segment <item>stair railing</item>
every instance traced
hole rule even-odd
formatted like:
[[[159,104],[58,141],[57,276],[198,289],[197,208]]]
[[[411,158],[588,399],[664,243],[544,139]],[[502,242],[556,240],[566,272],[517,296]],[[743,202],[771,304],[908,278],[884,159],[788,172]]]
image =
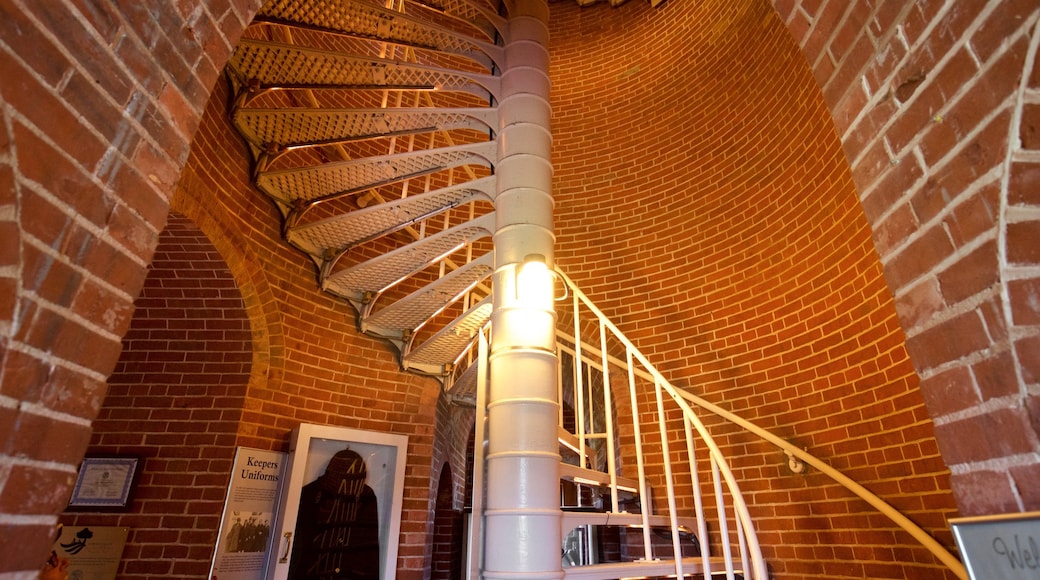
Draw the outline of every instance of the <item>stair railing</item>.
[[[636,378],[653,383],[658,403],[659,421],[663,421],[662,392],[667,393],[682,410],[694,491],[695,508],[702,546],[707,536],[697,469],[694,464],[694,448],[691,427],[696,430],[710,451],[711,470],[717,503],[722,501],[721,482],[728,484],[734,507],[737,539],[742,562],[751,561],[754,578],[767,578],[766,569],[748,511],[737,484],[718,447],[697,416],[692,406],[711,413],[774,445],[791,458],[795,458],[829,477],[869,504],[906,532],[928,550],[957,577],[966,580],[968,576],[963,563],[927,532],[881,498],[819,458],[735,414],[686,391],[674,387],[566,275],[556,270],[573,297],[574,337],[558,331],[561,340],[575,345],[573,351],[576,360],[584,360],[587,365],[592,362],[583,352],[599,351],[601,361],[594,363],[602,369],[617,368],[627,370],[634,414],[636,407]],[[601,344],[598,349],[580,341],[579,302],[596,318],[601,330]],[[732,569],[726,517],[719,517],[719,527],[728,572]],[[613,339],[623,346],[625,359],[610,354],[605,336],[608,329]],[[637,449],[640,485],[645,485],[641,449]],[[674,518],[674,492],[669,484],[669,506]],[[635,437],[639,448],[639,422],[635,421]],[[703,550],[705,572],[708,568],[707,550]],[[677,573],[681,575],[681,560],[677,565]],[[720,502],[716,508],[723,514],[723,506]],[[667,479],[673,481],[669,472]]]
[[[632,421],[624,441],[633,447],[638,479],[644,561],[657,560],[651,534],[652,502],[646,476],[651,467],[663,482],[671,540],[671,549],[676,577],[684,577],[684,565],[692,565],[690,559],[682,558],[681,521],[695,517],[700,555],[692,561],[699,568],[685,573],[702,573],[708,578],[714,568],[732,580],[738,572],[746,578],[767,579],[768,575],[753,523],[735,477],[719,447],[687,401],[565,275],[560,274],[572,297],[573,336],[558,331],[560,353],[573,357],[576,436],[579,443],[579,461],[584,468],[588,440],[605,440],[610,496],[610,513],[620,513],[618,466],[615,447],[622,441],[615,436],[613,409],[618,403],[611,394],[611,370],[622,369],[627,373],[629,414]],[[675,483],[677,470],[688,464],[691,492],[694,502],[693,513],[680,515]],[[707,449],[707,463],[703,470],[711,474],[710,489],[714,498],[714,517],[708,512],[702,493],[696,451],[698,443]],[[722,550],[722,558],[711,558],[707,525],[710,517],[718,527],[718,541]],[[602,372],[600,391],[593,396],[584,378],[586,366]],[[599,347],[591,346],[582,340],[582,330],[589,330],[598,325]],[[678,431],[684,439],[685,450],[670,448]],[[639,381],[653,383],[652,395],[636,387]],[[644,450],[647,445],[657,446],[661,451],[652,457]],[[623,349],[626,362],[610,355],[612,347],[616,352]],[[657,436],[650,436],[654,421],[640,415],[655,415]],[[602,416],[604,431],[597,431],[594,418]],[[594,323],[582,316],[582,306],[593,315]],[[592,406],[597,400],[602,407],[598,416]],[[682,428],[676,429],[677,415],[681,415]],[[688,461],[675,460],[685,452]],[[737,544],[737,557],[733,553],[733,543]]]

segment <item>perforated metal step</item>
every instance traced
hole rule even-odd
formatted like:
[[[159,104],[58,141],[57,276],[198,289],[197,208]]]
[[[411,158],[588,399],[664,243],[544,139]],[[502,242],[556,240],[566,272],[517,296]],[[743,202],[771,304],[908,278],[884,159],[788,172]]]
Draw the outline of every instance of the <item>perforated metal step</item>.
[[[413,274],[438,261],[466,244],[491,235],[494,228],[494,214],[492,213],[452,228],[333,274],[324,280],[322,286],[324,290],[348,299],[360,309],[384,291]]]
[[[561,479],[605,487],[609,487],[611,482],[608,474],[597,471],[579,467],[575,465],[561,464]],[[618,487],[634,492],[638,491],[638,481],[629,478],[617,477],[617,483]]]
[[[675,565],[674,560],[663,560],[643,560],[632,562],[609,563],[567,567],[563,568],[565,580],[593,580],[644,577],[666,577],[675,575]],[[698,557],[689,557],[682,560],[682,567],[684,575],[697,575],[693,577],[702,580],[705,574],[703,560]],[[725,565],[721,559],[711,558],[714,563],[712,570],[723,570]],[[709,572],[708,578],[727,578],[726,572]],[[740,580],[744,578],[738,571],[733,578]]]
[[[257,177],[256,184],[265,193],[277,201],[290,206],[296,201],[307,202],[356,193],[377,186],[445,169],[467,165],[492,166],[496,161],[497,145],[494,141],[389,155],[367,157],[362,159],[328,163],[316,166],[264,172]]]
[[[393,60],[351,55],[336,52],[267,41],[242,39],[228,62],[238,90],[260,91],[271,88],[296,89],[313,89],[376,88],[402,90],[451,90],[469,93],[486,100],[499,97],[500,79],[493,76],[459,71]]]
[[[361,321],[361,330],[372,335],[395,340],[403,340],[412,332],[417,330],[427,322],[491,275],[494,264],[494,253],[487,253],[449,273],[435,281],[399,300],[378,310]]]
[[[459,21],[463,22],[480,31],[489,39],[499,36],[505,36],[508,30],[507,20],[497,13],[498,5],[485,0],[410,0],[409,4],[424,6]]]
[[[496,62],[501,66],[502,48],[476,39],[467,38],[457,32],[432,23],[375,5],[349,0],[330,1],[318,4],[301,2],[297,0],[273,0],[265,3],[258,15],[258,20],[278,23],[301,24],[324,30],[340,32],[354,36],[388,42],[416,48],[432,50],[464,56],[491,70]]]
[[[492,201],[495,187],[495,176],[488,177],[372,206],[293,228],[287,232],[287,240],[296,247],[313,256],[320,258],[331,252],[344,251],[357,245],[412,225],[449,209],[480,199]]]
[[[478,368],[478,364],[471,364],[457,374],[452,381],[448,384],[445,392],[451,403],[460,406],[475,408],[476,404],[476,396]],[[462,354],[469,343],[461,343],[463,350],[459,351]],[[479,330],[473,330],[474,337]],[[490,307],[487,308],[488,312],[490,312]]]
[[[491,318],[492,298],[488,297],[473,306],[453,322],[439,331],[420,345],[412,349],[402,357],[403,369],[433,376],[442,376],[450,370],[447,365],[455,364],[464,353],[476,336]],[[461,387],[457,392],[464,396],[468,394],[475,398],[475,390],[476,372],[472,377],[474,390],[468,391]]]
[[[642,515],[638,513],[621,513],[578,511],[570,511],[564,510],[561,528],[564,534],[577,527],[585,525],[608,526],[641,527],[643,523]],[[666,515],[648,515],[647,519],[649,526],[671,528],[671,518]],[[688,529],[696,529],[696,518],[678,518],[678,524]]]
[[[497,128],[497,110],[489,108],[396,108],[374,109],[238,108],[233,113],[233,122],[240,133],[255,147],[264,151],[280,152],[289,149],[307,146],[326,145],[376,137],[466,128],[481,131],[490,131]]]

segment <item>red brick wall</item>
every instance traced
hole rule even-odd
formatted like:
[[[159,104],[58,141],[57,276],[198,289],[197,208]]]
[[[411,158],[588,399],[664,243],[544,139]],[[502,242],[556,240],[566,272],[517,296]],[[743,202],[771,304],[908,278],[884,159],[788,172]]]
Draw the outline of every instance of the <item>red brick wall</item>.
[[[681,274],[662,279],[657,261],[683,262],[692,252],[663,253],[648,230],[689,233],[685,224],[645,220],[642,227],[611,237],[566,213],[561,218],[562,254],[586,249],[599,270],[563,263],[636,336],[650,315],[665,321],[668,340],[647,352],[684,350],[698,383],[710,384],[718,397],[764,367],[775,372],[749,390],[746,401],[783,406],[807,384],[864,384],[886,408],[921,409],[875,385],[912,386],[918,376],[964,514],[1036,509],[1035,472],[1038,354],[1036,185],[1036,92],[1035,3],[928,3],[777,0],[775,9],[803,52],[792,51],[759,6],[735,29],[723,3],[665,3],[653,16],[637,1],[605,20],[606,6],[580,12],[568,2],[554,3],[554,38],[576,40],[567,47],[555,41],[557,87],[573,87],[565,111],[611,122],[589,130],[557,121],[561,185],[582,171],[597,179],[561,188],[561,210],[572,213],[580,196],[593,214],[639,216],[701,208],[696,191],[725,188],[755,190],[759,204],[720,200],[700,213],[705,248],[713,240],[734,271],[714,271],[690,259]],[[17,0],[0,5],[0,111],[0,226],[9,242],[0,246],[0,487],[0,572],[34,570],[47,552],[55,515],[61,511],[104,394],[177,179],[197,179],[199,189],[222,177],[181,174],[206,100],[231,49],[259,2],[218,0],[144,7],[139,1],[34,3]],[[256,266],[303,268],[302,262],[252,261],[236,254],[244,237],[258,235],[252,221],[233,223],[182,208],[217,246],[237,279],[254,331],[254,357],[240,444],[276,446],[292,418],[320,418],[356,405],[398,378],[379,362],[355,390],[315,394],[315,383],[354,374],[327,370],[313,361],[344,356],[307,342],[327,333],[313,313],[339,312],[320,300],[282,318],[281,304],[298,304],[288,273],[265,279]],[[792,221],[804,227],[797,252],[759,232],[747,247],[724,248],[729,224],[746,215],[756,224]],[[869,228],[848,201],[845,165],[830,157],[816,111],[821,97],[805,93],[805,58],[836,127]],[[428,427],[395,425],[415,396],[350,414],[345,422],[424,432]],[[705,317],[673,322],[705,295],[704,288],[741,298]],[[870,455],[903,455],[909,449],[935,461],[928,434],[911,433],[908,441],[869,449]],[[858,242],[871,233],[891,294],[879,291],[870,271],[880,266]],[[916,373],[910,371],[890,323],[892,294]],[[788,291],[799,259],[809,279],[782,309],[775,292]],[[813,363],[816,346],[842,356],[842,372]],[[736,322],[764,292],[760,325]],[[642,135],[652,121],[658,133],[627,146],[615,145],[620,134]],[[788,98],[802,103],[807,130],[792,121]],[[797,134],[767,156],[758,144]],[[421,549],[404,549],[406,568],[418,568]],[[700,176],[688,168],[707,158],[718,162]],[[364,344],[357,353],[386,357],[381,345]],[[853,267],[868,273],[854,284],[842,285]],[[253,201],[243,220],[271,211]],[[836,433],[860,448],[865,440],[832,426]],[[674,151],[699,152],[704,157],[676,162]],[[837,307],[850,300],[863,306],[841,317]],[[624,205],[614,210],[617,193],[638,190]],[[408,505],[428,513],[428,492]],[[928,420],[914,411],[915,430],[927,431]],[[721,360],[708,356],[709,345],[725,345]],[[423,464],[412,477],[428,481],[431,468]],[[411,526],[405,546],[424,544]],[[660,301],[679,288],[688,301]],[[413,451],[429,455],[425,432]],[[826,415],[837,425],[849,408]],[[776,351],[778,339],[802,348]],[[915,473],[929,482],[927,460]],[[582,240],[598,235],[603,250]],[[242,236],[215,235],[235,226]],[[851,458],[863,449],[837,449]],[[845,245],[844,261],[830,259]],[[779,84],[777,69],[792,74]],[[767,362],[784,353],[787,364]]]
[[[463,538],[461,537],[463,512],[455,506],[454,480],[451,468],[447,465],[443,465],[439,481],[433,525],[432,550],[433,554],[429,568],[431,580],[451,580],[462,576],[461,560]]]
[[[774,10],[764,2],[666,3],[656,10],[636,1],[615,10],[603,5],[584,10],[566,2],[552,4],[552,64],[559,264],[676,384],[722,405],[813,452],[885,498],[952,547],[945,518],[956,513],[948,473],[943,463],[866,217],[827,105],[801,52]],[[936,562],[922,549],[904,547],[913,541],[820,474],[792,475],[783,454],[743,433],[716,424],[740,477],[776,577],[940,577]]]
[[[1040,227],[1036,189],[1040,166],[1036,99],[1040,93],[1040,71],[1037,67],[1037,30],[1040,8],[1035,2],[919,3],[775,1],[777,10],[806,55],[840,135],[899,316],[945,460],[951,469],[958,504],[965,515],[1038,510],[1040,499],[1035,483],[1040,473],[1036,386],[1040,377]]]
[[[0,227],[5,232],[0,259],[0,437],[5,442],[0,454],[0,572],[36,570],[49,551],[54,521],[64,505],[106,389],[105,382],[115,366],[145,272],[166,217],[167,202],[188,153],[189,143],[213,82],[257,2],[214,2],[146,7],[140,3],[6,2],[0,5],[0,76],[0,102],[4,123],[0,136]]]
[[[249,186],[245,149],[225,121],[225,93],[206,101],[228,54],[257,3],[234,7],[222,2],[145,9],[132,2],[83,10],[49,4],[2,7],[4,47],[0,59],[7,81],[1,89],[7,122],[0,156],[5,226],[16,241],[4,255],[3,284],[13,289],[3,300],[2,384],[4,449],[0,470],[0,525],[0,572],[38,569],[49,549],[55,515],[62,511],[112,371],[168,207],[177,183],[177,209],[201,229],[228,265],[250,320],[252,360],[234,445],[281,449],[290,428],[304,421],[404,433],[410,435],[399,564],[401,578],[419,578],[430,557],[429,526],[434,498],[431,462],[437,383],[400,373],[388,346],[357,335],[349,307],[317,291],[310,261],[280,241],[278,218],[269,202]],[[205,575],[216,519],[216,498],[206,495],[202,505],[181,496],[164,505],[166,524],[181,530],[162,537],[136,534],[128,554],[128,570],[164,575]],[[171,472],[183,470],[205,483],[204,495],[226,484],[227,441],[222,440],[200,464],[166,460],[147,463],[137,510],[185,479]],[[160,555],[154,547],[175,534],[189,545]],[[142,525],[142,512],[125,516]],[[196,136],[191,161],[187,144]],[[208,101],[208,120],[200,119]]]
[[[439,466],[450,457],[455,439],[448,428],[440,432],[444,442],[434,440],[439,413],[451,413],[437,405],[441,387],[435,380],[401,372],[394,352],[388,344],[358,334],[353,311],[347,303],[322,292],[317,286],[315,266],[308,257],[281,241],[281,221],[272,202],[250,185],[249,158],[239,137],[226,120],[227,87],[223,81],[217,87],[203,117],[172,206],[187,215],[208,235],[227,263],[241,291],[253,333],[253,363],[238,431],[238,445],[283,450],[290,430],[303,422],[405,434],[409,437],[397,576],[405,579],[422,577],[431,556],[430,542],[437,484],[433,466]],[[435,462],[435,445],[440,454]]]
[[[135,313],[124,341],[124,349],[109,382],[109,390],[97,419],[88,453],[141,456],[143,463],[133,502],[125,514],[70,514],[62,518],[70,526],[126,526],[130,531],[120,570],[121,577],[199,577],[207,575],[235,450],[236,438],[252,361],[251,331],[241,296],[223,259],[205,236],[185,217],[172,213],[162,234],[143,289],[135,304]]]

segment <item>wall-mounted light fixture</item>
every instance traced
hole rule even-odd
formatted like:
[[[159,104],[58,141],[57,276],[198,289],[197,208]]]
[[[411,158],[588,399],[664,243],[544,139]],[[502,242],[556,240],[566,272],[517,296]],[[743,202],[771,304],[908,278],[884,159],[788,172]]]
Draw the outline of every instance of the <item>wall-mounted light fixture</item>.
[[[553,279],[554,275],[547,265],[545,256],[541,254],[528,254],[518,268],[516,286],[517,300],[522,304],[534,307],[551,307],[554,291]]]
[[[559,277],[553,268],[549,268],[545,256],[541,254],[527,254],[517,269],[516,284],[516,299],[523,305],[539,307],[547,307],[554,301],[565,299],[569,293],[565,285],[563,297],[555,297],[555,281]]]

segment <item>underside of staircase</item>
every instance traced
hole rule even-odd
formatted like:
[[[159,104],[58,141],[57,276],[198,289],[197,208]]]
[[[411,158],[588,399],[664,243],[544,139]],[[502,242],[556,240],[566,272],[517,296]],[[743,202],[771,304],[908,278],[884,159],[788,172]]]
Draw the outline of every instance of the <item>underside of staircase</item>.
[[[317,286],[353,306],[360,332],[392,342],[404,370],[438,378],[446,395],[457,404],[476,405],[477,379],[474,343],[492,319],[491,278],[494,268],[495,198],[502,68],[510,2],[495,5],[485,0],[435,0],[375,2],[368,0],[268,0],[232,55],[226,72],[231,86],[230,119],[251,150],[254,183],[280,210],[284,239],[314,261]],[[641,517],[640,485],[632,480],[612,480],[588,458],[573,458],[573,430],[561,428],[564,567],[567,577],[606,578],[674,575],[674,562],[668,557],[646,555],[630,530],[645,527],[671,529],[675,522],[662,516]],[[700,574],[704,564],[695,534],[685,531],[686,573]],[[620,510],[603,504],[611,486],[621,486],[625,504]],[[682,530],[696,530],[696,522],[682,520]]]
[[[385,5],[359,0],[312,2],[305,0],[272,0],[264,5],[233,55],[227,71],[232,87],[231,120],[252,151],[255,185],[280,208],[285,240],[308,255],[315,263],[319,287],[354,306],[360,331],[395,344],[403,369],[439,378],[450,395],[472,400],[472,394],[455,390],[460,363],[472,347],[474,336],[489,322],[494,214],[498,78],[495,74],[504,49],[497,43],[506,20],[487,3],[456,0]]]

